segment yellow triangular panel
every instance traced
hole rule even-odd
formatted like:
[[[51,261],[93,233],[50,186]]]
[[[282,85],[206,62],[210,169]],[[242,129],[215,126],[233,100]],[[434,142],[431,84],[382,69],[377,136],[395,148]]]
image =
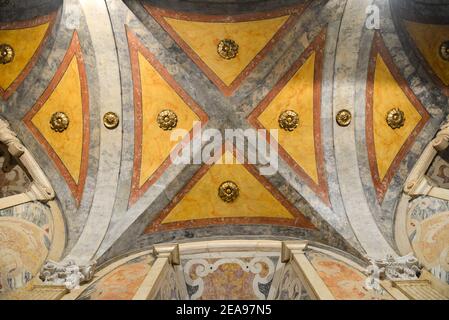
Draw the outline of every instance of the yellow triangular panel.
[[[314,92],[315,54],[314,52],[279,93],[270,103],[258,119],[262,126],[268,129],[279,129],[278,134],[278,142],[293,159],[315,183],[319,182],[316,158],[314,127]],[[299,116],[299,125],[297,129],[292,132],[288,132],[279,128],[278,118],[281,113],[287,110],[294,110]]]
[[[374,140],[379,176],[380,180],[383,180],[395,158],[406,141],[415,128],[422,119],[422,117],[411,102],[394,78],[381,56],[377,54],[377,60],[375,73],[373,99],[373,118]],[[398,108],[404,112],[406,121],[404,127],[397,129],[390,128],[386,120],[387,113],[394,108]]]
[[[236,79],[245,68],[269,42],[284,23],[288,20],[289,15],[275,18],[255,21],[226,23],[212,22],[201,22],[181,20],[165,17],[165,21],[170,25],[183,41],[187,43],[206,65],[228,86]],[[224,59],[219,56],[217,52],[217,46],[222,39],[233,39],[239,46],[239,50],[236,58],[229,60]]]
[[[221,159],[208,170],[205,174],[170,212],[162,222],[162,224],[183,221],[201,219],[226,218],[257,218],[261,217],[266,218],[275,218],[294,219],[294,217],[247,169],[234,158],[233,164],[217,164],[224,163],[224,159],[231,159],[234,157],[229,153],[225,153]],[[218,188],[224,181],[232,181],[238,185],[239,189],[239,196],[233,203],[225,203],[218,195]]]
[[[417,47],[436,75],[440,78],[444,85],[449,86],[449,62],[443,59],[440,54],[440,50],[441,44],[449,40],[449,25],[439,25],[423,24],[414,22],[406,21],[405,25],[409,33],[413,39]]]
[[[157,117],[159,113],[165,109],[169,109],[176,113],[178,121],[176,128],[190,131],[193,127],[194,121],[201,121],[198,117],[187,104],[169,84],[164,79],[158,72],[142,54],[138,52],[138,58],[140,70],[142,97],[142,151],[139,182],[139,188],[143,185],[168,157],[173,148],[180,142],[170,140],[172,131],[165,131],[160,128],[157,122]]]
[[[15,55],[13,61],[7,64],[0,64],[0,88],[6,90],[21,73],[32,58],[44,38],[50,23],[44,23],[44,24],[33,27],[9,30],[0,30],[0,43],[9,45],[13,48]]]
[[[79,182],[81,162],[82,158],[83,134],[83,110],[80,79],[80,76],[76,57],[73,57],[65,73],[56,87],[49,97],[31,120],[33,124],[40,132],[60,159],[76,183]],[[68,117],[70,122],[68,128],[64,131],[60,133],[52,130],[49,122],[52,115],[57,112],[64,112]]]

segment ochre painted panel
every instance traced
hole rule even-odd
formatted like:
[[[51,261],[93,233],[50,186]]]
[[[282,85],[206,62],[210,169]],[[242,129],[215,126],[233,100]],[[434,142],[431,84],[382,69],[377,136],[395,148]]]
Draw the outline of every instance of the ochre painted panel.
[[[294,219],[294,217],[265,187],[262,183],[255,178],[251,173],[230,154],[225,153],[223,157],[233,158],[236,164],[214,164],[183,198],[170,212],[161,223],[168,223],[182,221],[201,219],[226,218],[240,217],[244,218],[251,217],[264,217],[275,218]],[[224,182],[230,180],[237,184],[240,191],[239,197],[233,203],[225,203],[218,195],[218,188]],[[223,158],[218,161],[223,162]]]
[[[449,86],[449,62],[443,59],[440,54],[440,47],[442,43],[449,40],[449,25],[437,25],[417,23],[418,22],[405,21],[405,25],[410,35],[414,41],[417,47],[433,71],[445,86]]]
[[[44,92],[24,118],[24,122],[43,148],[44,148],[63,176],[72,192],[78,206],[79,205],[86,180],[89,151],[90,136],[89,119],[89,99],[85,66],[78,35],[74,32],[70,45],[57,71]],[[62,112],[66,114],[69,120],[68,128],[61,132],[57,132],[52,129],[50,123],[52,115],[57,112]]]
[[[269,19],[254,21],[224,23],[226,22],[204,22],[183,20],[165,17],[166,21],[180,37],[221,80],[228,86],[232,83],[256,56],[269,42],[284,23],[288,20],[289,15]],[[229,60],[223,59],[217,52],[217,46],[222,39],[233,39],[239,46],[239,50],[236,58]]]
[[[65,73],[61,79],[58,85],[40,109],[31,120],[33,124],[47,141],[53,149],[69,172],[74,181],[78,184],[79,181],[82,155],[83,137],[83,107],[82,103],[80,79],[78,66],[76,58],[73,57]],[[70,120],[68,128],[62,132],[57,132],[52,130],[49,123],[51,116],[57,112],[64,112]]]
[[[10,87],[10,86],[19,76],[33,57],[42,42],[49,27],[50,23],[48,22],[36,26],[17,29],[11,29],[0,30],[0,43],[9,45],[13,48],[15,55],[13,61],[7,64],[0,64],[0,88],[5,91]]]
[[[422,117],[394,78],[384,61],[382,57],[378,53],[377,58],[374,82],[373,103],[373,118],[374,140],[379,178],[383,180],[396,157],[404,144],[422,119]],[[398,108],[404,112],[406,120],[404,126],[398,129],[393,129],[387,124],[386,117],[389,111],[394,108]]]
[[[326,205],[330,207],[322,141],[321,136],[321,95],[324,46],[327,33],[323,30],[297,59],[290,68],[248,117],[248,121],[255,127],[259,129],[273,129],[278,130],[278,136],[279,154],[283,159],[300,177],[307,185],[322,201]],[[280,115],[287,110],[293,111],[298,115],[299,123],[293,131],[286,131],[281,128],[279,121]],[[273,139],[273,133],[270,138]]]
[[[232,15],[208,14],[175,11],[146,4],[144,6],[148,12],[169,34],[202,71],[218,88],[226,96],[232,96],[260,62],[264,60],[274,47],[298,20],[311,1],[305,1],[296,5],[268,12],[250,12]],[[222,58],[217,50],[221,41],[226,39],[234,40],[238,47],[238,54],[230,59]]]
[[[315,53],[313,53],[296,73],[293,77],[271,102],[258,118],[263,127],[269,129],[278,129],[278,142],[286,151],[301,167],[310,178],[317,184],[319,183],[316,156],[314,129],[314,97]],[[291,132],[280,129],[278,121],[279,115],[285,110],[294,110],[299,116],[299,125],[297,129]]]
[[[390,184],[402,161],[406,158],[416,139],[431,117],[402,75],[385,45],[380,33],[375,33],[371,52],[368,72],[366,98],[366,140],[370,169],[378,201],[382,202]],[[404,120],[390,126],[387,120],[387,115],[394,109],[398,109],[404,113]]]
[[[186,142],[191,139],[189,134],[195,125],[207,123],[207,116],[198,105],[178,83],[152,52],[147,49],[133,32],[127,26],[127,33],[132,71],[134,108],[134,135],[135,139],[133,167],[132,188],[129,200],[130,205],[134,204],[146,191],[150,186],[154,184],[171,164],[170,153],[180,145],[180,141]],[[165,131],[159,124],[157,120],[159,113],[165,110],[170,110],[176,114],[177,122],[175,128]],[[171,136],[175,129],[184,131],[178,131],[172,140]]]
[[[176,113],[178,121],[176,128],[190,131],[193,127],[195,121],[200,121],[199,117],[192,110],[189,106],[167,82],[162,77],[157,71],[143,55],[139,52],[138,57],[140,72],[142,96],[142,151],[140,167],[139,187],[141,187],[155,172],[169,156],[170,153],[180,141],[171,141],[170,137],[173,131],[165,131],[161,129],[156,121],[159,113],[165,109],[169,109]]]

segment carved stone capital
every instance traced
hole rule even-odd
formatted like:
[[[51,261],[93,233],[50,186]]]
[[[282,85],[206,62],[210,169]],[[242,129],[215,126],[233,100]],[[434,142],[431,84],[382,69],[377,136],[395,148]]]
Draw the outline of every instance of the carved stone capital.
[[[84,265],[78,265],[72,260],[57,262],[49,260],[43,266],[41,270],[39,278],[43,281],[44,284],[55,285],[63,285],[69,290],[78,289],[80,284],[88,282],[92,279],[96,268],[96,261],[92,261]]]
[[[380,284],[384,280],[394,281],[401,280],[418,280],[422,267],[417,258],[411,254],[403,257],[394,257],[390,255],[383,259],[376,259],[368,258],[370,262],[370,266],[365,271],[368,276],[365,282],[365,290],[373,290],[383,295],[384,291]]]
[[[307,249],[308,243],[307,241],[284,241],[282,242],[281,253],[281,260],[283,263],[287,263],[292,259],[292,255],[295,253],[302,253]]]
[[[169,244],[165,245],[155,245],[153,249],[153,254],[158,258],[168,258],[171,265],[180,265],[180,261],[179,244]]]

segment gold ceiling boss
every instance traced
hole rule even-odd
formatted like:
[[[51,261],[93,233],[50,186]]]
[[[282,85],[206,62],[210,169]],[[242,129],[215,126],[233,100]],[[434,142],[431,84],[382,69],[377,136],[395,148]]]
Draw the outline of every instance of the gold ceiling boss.
[[[238,185],[231,181],[227,181],[223,183],[219,186],[218,192],[218,196],[225,202],[229,203],[233,202],[238,198],[239,194],[239,190]]]
[[[119,124],[119,118],[117,114],[113,112],[108,112],[104,114],[103,119],[104,126],[108,129],[112,130],[113,129],[117,128],[117,127]]]
[[[299,123],[299,116],[296,112],[291,110],[288,110],[281,113],[278,120],[280,128],[285,129],[283,130],[291,132],[293,131],[298,127]]]
[[[230,60],[237,57],[239,48],[238,44],[233,40],[229,39],[224,39],[219,42],[217,49],[217,51],[220,56],[225,59]]]
[[[68,127],[70,122],[68,116],[63,112],[55,112],[51,117],[50,122],[50,126],[53,131],[57,132],[61,132],[65,131]]]
[[[398,108],[394,108],[388,112],[386,118],[387,124],[393,129],[398,129],[404,126],[405,122],[405,115],[403,111]]]
[[[351,112],[345,109],[340,111],[339,111],[336,117],[337,124],[342,127],[346,127],[349,126],[352,121],[352,116]]]
[[[15,54],[13,49],[10,45],[6,44],[0,44],[0,63],[3,64],[7,64],[13,61]]]
[[[173,130],[177,125],[178,119],[176,114],[171,110],[162,110],[164,111],[160,112],[157,118],[157,122],[158,122],[160,128],[166,131]]]

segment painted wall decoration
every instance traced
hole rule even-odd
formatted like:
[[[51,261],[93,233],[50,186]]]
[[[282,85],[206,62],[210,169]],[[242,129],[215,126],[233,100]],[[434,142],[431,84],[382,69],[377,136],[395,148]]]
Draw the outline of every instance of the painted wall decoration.
[[[15,166],[9,171],[0,170],[0,198],[13,195],[18,194],[25,192],[30,183],[30,179],[25,172],[20,166]],[[0,166],[3,166],[5,158],[0,156]]]
[[[0,210],[0,217],[13,217],[21,219],[29,222],[34,224],[46,232],[51,240],[53,231],[52,228],[52,214],[49,207],[43,203],[37,202],[30,202],[23,204],[19,205]]]
[[[205,254],[201,257],[189,258],[185,257],[182,262],[185,279],[190,299],[195,300],[216,300],[220,299],[229,300],[263,300],[267,299],[279,258],[279,256],[275,256],[246,253],[223,253],[220,258],[212,258],[212,255]]]
[[[301,281],[295,272],[290,264],[287,264],[282,267],[282,270],[276,295],[274,300],[310,300],[310,297]]]
[[[336,259],[324,253],[311,251],[306,253],[308,258],[326,285],[337,300],[389,300],[393,298],[387,293],[380,295],[372,291],[368,291],[363,287],[366,277],[361,271],[345,262]]]
[[[76,300],[128,300],[132,299],[150,269],[154,259],[151,255],[142,255],[127,262],[116,268],[93,283],[86,288]]]
[[[36,275],[49,253],[53,236],[53,225],[52,214],[49,207],[39,202],[29,202],[0,210],[0,297],[24,286]],[[0,197],[5,197],[26,192],[31,181],[25,172],[19,165],[15,165],[9,172],[0,171]],[[0,163],[3,163],[4,158],[0,157]]]
[[[448,159],[447,154],[442,154],[441,156],[437,155],[426,175],[439,187],[449,189],[449,162],[445,159]]]
[[[65,236],[64,222],[54,198],[54,192],[45,175],[35,161],[33,156],[17,137],[16,133],[11,129],[8,122],[1,120],[0,140],[1,160],[1,189],[0,230],[0,292],[2,297],[11,298],[11,292],[22,288],[36,276],[46,259],[59,259],[64,248]]]
[[[30,222],[20,218],[15,217],[1,216],[0,219],[0,294],[5,293],[23,287],[40,269],[47,256],[50,249],[50,239],[48,234],[45,230]]]
[[[419,261],[436,277],[449,284],[449,202],[433,198],[421,197],[412,201],[409,207],[409,217],[407,223],[408,236],[415,254]]]
[[[176,276],[175,270],[173,268],[169,268],[169,270],[163,281],[162,280],[161,285],[154,299],[157,300],[182,300],[186,298],[182,294],[180,290]]]

